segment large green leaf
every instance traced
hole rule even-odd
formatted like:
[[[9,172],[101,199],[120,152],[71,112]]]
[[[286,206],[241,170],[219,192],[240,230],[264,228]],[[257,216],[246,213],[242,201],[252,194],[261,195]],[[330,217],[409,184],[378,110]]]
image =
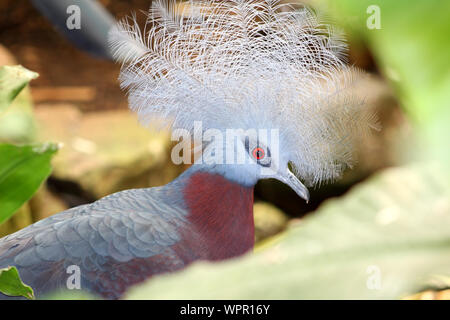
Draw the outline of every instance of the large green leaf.
[[[6,295],[11,296],[21,296],[25,297],[29,299],[34,299],[34,293],[32,288],[21,281],[18,271],[15,267],[4,268],[0,269],[0,292]]]
[[[50,161],[52,156],[58,149],[57,145],[48,143],[50,144],[38,145],[17,146],[6,144],[0,144],[0,223],[2,223],[14,214],[37,190],[43,181],[48,177],[51,172],[51,168]]]
[[[20,92],[28,83],[30,81],[38,76],[38,74],[27,69],[19,65],[20,66],[4,66],[0,67],[0,112],[4,111],[12,102],[15,98]]]
[[[443,178],[440,169],[414,166],[389,169],[355,188],[344,197],[327,201],[318,211],[309,217],[299,226],[293,227],[274,245],[267,249],[234,261],[214,264],[210,263],[199,263],[180,273],[157,277],[142,285],[130,290],[126,297],[132,299],[311,299],[318,298],[343,299],[347,298],[358,299],[398,298],[421,289],[428,277],[436,274],[450,275],[450,182]]]

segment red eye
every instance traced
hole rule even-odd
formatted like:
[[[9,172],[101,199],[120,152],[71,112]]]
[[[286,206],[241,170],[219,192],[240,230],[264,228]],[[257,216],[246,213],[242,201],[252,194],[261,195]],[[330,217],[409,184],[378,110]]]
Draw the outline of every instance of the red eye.
[[[260,160],[264,158],[265,154],[264,149],[263,149],[259,147],[257,148],[255,148],[252,153],[253,157],[257,160]]]

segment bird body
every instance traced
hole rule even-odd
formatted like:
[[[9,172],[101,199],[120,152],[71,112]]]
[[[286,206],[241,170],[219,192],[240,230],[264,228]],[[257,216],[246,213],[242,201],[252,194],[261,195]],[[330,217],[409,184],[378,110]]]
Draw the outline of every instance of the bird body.
[[[70,209],[40,221],[0,240],[0,267],[16,266],[24,282],[37,289],[37,297],[57,289],[65,288],[70,275],[67,268],[72,265],[80,266],[81,288],[107,298],[119,298],[130,285],[140,282],[155,274],[178,270],[196,260],[222,260],[240,255],[252,249],[254,240],[253,225],[253,188],[232,182],[217,174],[212,174],[194,166],[178,178],[165,186],[146,189],[127,190],[110,195],[91,204]]]
[[[156,274],[178,270],[197,260],[218,261],[238,256],[252,249],[254,240],[253,219],[253,188],[259,179],[275,178],[288,185],[301,197],[308,201],[308,190],[298,177],[311,186],[335,178],[352,165],[352,152],[357,139],[369,130],[371,119],[348,89],[353,80],[353,71],[342,59],[345,49],[342,38],[330,27],[321,23],[311,11],[305,8],[297,10],[276,0],[187,1],[183,10],[176,1],[153,0],[145,33],[142,33],[134,19],[121,22],[109,33],[113,56],[123,63],[120,78],[121,86],[128,91],[130,108],[137,112],[143,122],[153,124],[156,117],[175,133],[180,130],[196,137],[195,122],[202,122],[201,136],[207,136],[200,145],[201,157],[177,179],[162,187],[123,191],[106,197],[91,204],[71,209],[45,219],[0,240],[0,267],[16,265],[24,281],[33,287],[38,296],[67,285],[67,268],[76,265],[80,270],[81,288],[107,298],[119,298],[128,287]],[[236,133],[231,140],[222,138],[231,130]]]

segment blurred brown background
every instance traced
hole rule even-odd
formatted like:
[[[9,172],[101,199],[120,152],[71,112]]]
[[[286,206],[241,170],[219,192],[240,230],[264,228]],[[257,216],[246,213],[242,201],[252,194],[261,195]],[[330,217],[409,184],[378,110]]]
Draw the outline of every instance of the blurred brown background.
[[[37,11],[28,0],[3,0],[0,4],[0,43],[10,51],[19,63],[40,74],[39,78],[32,82],[33,99],[36,105],[42,102],[52,102],[67,101],[76,102],[78,108],[84,112],[127,108],[126,97],[119,89],[117,79],[120,67],[112,62],[94,58],[76,48],[53,28],[50,22]],[[104,0],[100,2],[117,18],[127,16],[131,11],[147,10],[151,2],[147,0],[134,0],[130,1],[120,0]]]

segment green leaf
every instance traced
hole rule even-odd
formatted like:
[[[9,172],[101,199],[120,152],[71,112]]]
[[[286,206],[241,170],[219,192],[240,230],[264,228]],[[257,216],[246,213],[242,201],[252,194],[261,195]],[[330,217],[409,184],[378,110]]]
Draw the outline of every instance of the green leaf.
[[[4,111],[11,103],[14,99],[20,92],[28,83],[30,81],[38,76],[38,74],[27,69],[19,65],[20,66],[4,66],[0,67],[0,112]]]
[[[160,276],[130,290],[126,297],[131,299],[357,299],[400,298],[422,289],[433,275],[450,276],[450,181],[445,179],[440,168],[416,166],[389,169],[352,189],[346,196],[328,201],[315,213],[304,220],[299,226],[293,227],[271,248],[234,260],[221,263],[198,263],[180,273]]]
[[[34,293],[32,288],[22,282],[16,267],[8,267],[0,269],[0,292],[6,295],[11,296],[22,296],[28,299],[34,299]]]
[[[6,144],[0,144],[0,224],[9,218],[27,201],[28,201],[37,190],[41,184],[51,173],[51,158],[58,149],[57,145],[48,143],[50,144],[36,145],[17,146]]]

